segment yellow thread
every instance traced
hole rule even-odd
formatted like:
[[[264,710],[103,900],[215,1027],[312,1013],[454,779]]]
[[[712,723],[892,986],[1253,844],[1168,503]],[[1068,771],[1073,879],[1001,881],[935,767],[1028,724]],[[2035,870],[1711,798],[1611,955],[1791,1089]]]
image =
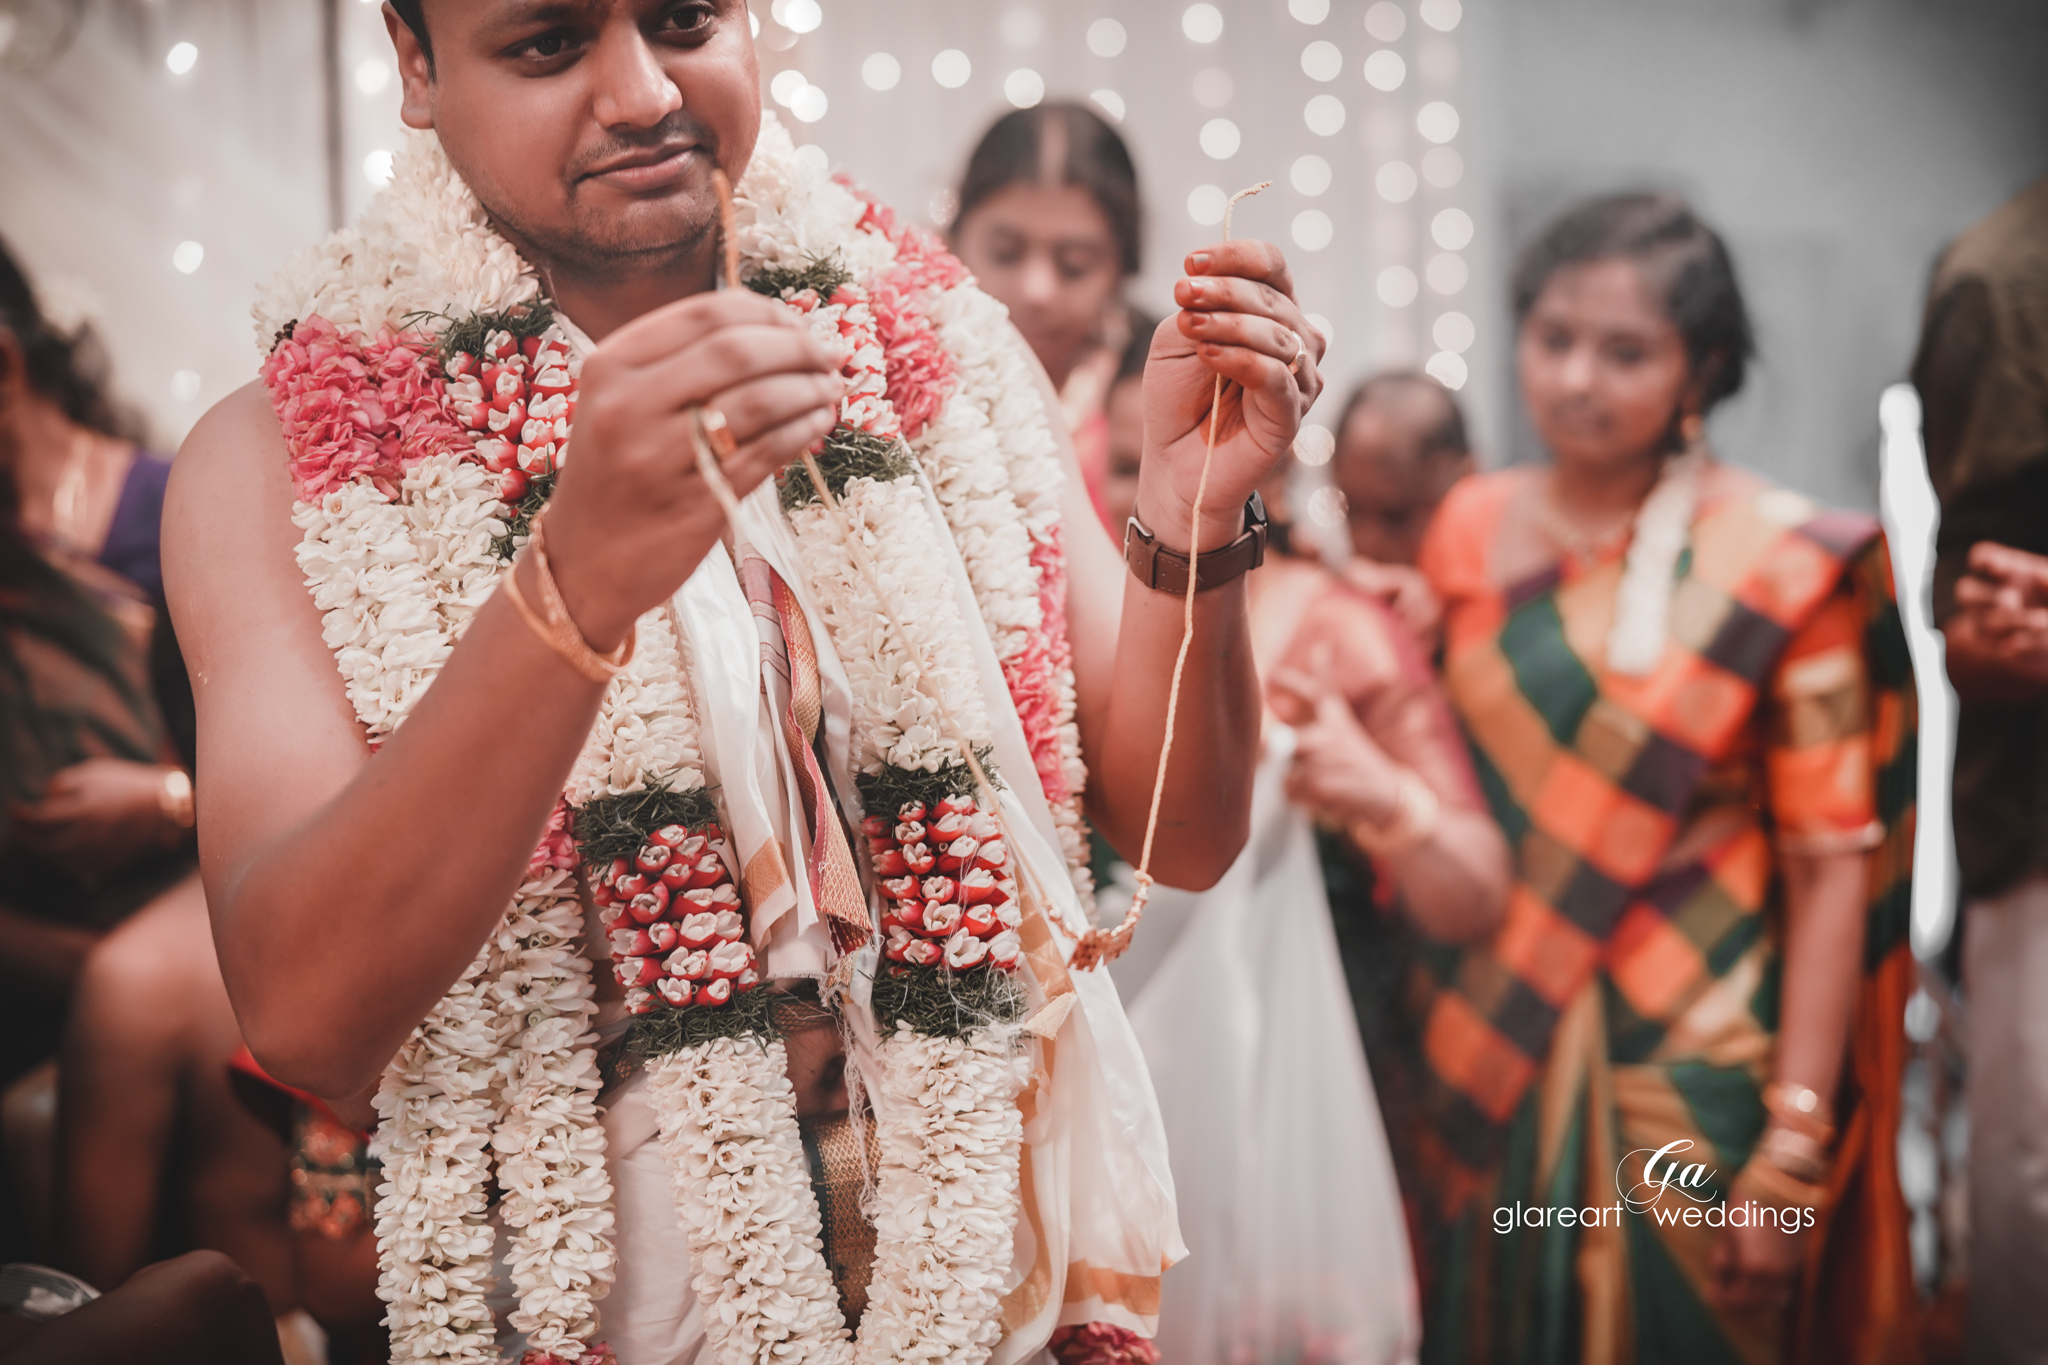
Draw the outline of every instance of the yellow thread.
[[[1149,870],[1174,736],[1184,669],[1193,638],[1199,562],[1201,517],[1219,428],[1224,377],[1217,372],[1212,385],[1212,404],[1205,454],[1190,515],[1190,542],[1188,574],[1183,606],[1183,631],[1170,681],[1164,732],[1136,878],[1137,888],[1123,919],[1114,931],[1090,930],[1077,947],[1070,965],[1082,971],[1114,959],[1129,945],[1155,882]],[[1223,226],[1223,241],[1230,241],[1235,203],[1270,186],[1270,180],[1235,193],[1227,202]]]

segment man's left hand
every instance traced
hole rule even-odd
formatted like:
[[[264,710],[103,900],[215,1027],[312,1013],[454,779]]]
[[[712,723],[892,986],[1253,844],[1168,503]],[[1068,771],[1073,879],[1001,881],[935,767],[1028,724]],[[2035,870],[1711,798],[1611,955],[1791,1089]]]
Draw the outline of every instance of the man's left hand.
[[[1216,374],[1226,380],[1217,414],[1215,455],[1202,501],[1202,547],[1218,550],[1242,534],[1242,505],[1288,454],[1306,412],[1324,387],[1319,365],[1327,340],[1308,324],[1295,299],[1290,273],[1281,250],[1267,242],[1243,240],[1211,245],[1190,254],[1174,296],[1182,311],[1156,330],[1144,377],[1146,440],[1137,507],[1139,518],[1165,545],[1184,552],[1208,439]]]

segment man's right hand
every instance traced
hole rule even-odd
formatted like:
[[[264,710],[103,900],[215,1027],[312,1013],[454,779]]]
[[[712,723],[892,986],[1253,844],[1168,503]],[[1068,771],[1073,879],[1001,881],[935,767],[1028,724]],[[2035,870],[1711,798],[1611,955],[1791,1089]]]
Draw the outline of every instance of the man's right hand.
[[[1954,591],[1956,611],[1944,624],[1949,675],[1959,695],[1968,700],[1994,704],[2025,703],[2048,693],[2048,558],[1990,542],[1978,542],[1970,551],[1967,572],[1957,580]]]
[[[718,409],[738,446],[722,464],[727,479],[741,497],[832,431],[844,390],[839,357],[813,336],[789,308],[744,290],[695,295],[649,312],[613,333],[587,357],[581,372],[572,450],[547,512],[550,561],[571,616],[594,649],[607,652],[621,641],[635,619],[670,596],[724,531],[723,513],[698,470],[688,411],[698,404]]]

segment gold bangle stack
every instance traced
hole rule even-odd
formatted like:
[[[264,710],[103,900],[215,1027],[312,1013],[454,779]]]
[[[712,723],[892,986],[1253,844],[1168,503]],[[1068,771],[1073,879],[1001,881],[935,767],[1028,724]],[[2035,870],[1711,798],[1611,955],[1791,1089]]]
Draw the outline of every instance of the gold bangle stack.
[[[1396,811],[1392,819],[1380,826],[1362,819],[1351,822],[1349,836],[1369,855],[1386,859],[1404,853],[1424,842],[1435,832],[1441,817],[1441,804],[1433,789],[1412,770],[1404,768],[1399,772],[1396,787]]]
[[[503,589],[530,629],[578,673],[593,682],[606,683],[616,677],[633,658],[637,640],[637,623],[630,629],[624,641],[612,652],[602,656],[591,648],[569,614],[553,576],[545,547],[544,508],[532,521],[527,552],[533,557],[541,605],[539,612],[526,599],[516,583],[516,568],[501,578]]]

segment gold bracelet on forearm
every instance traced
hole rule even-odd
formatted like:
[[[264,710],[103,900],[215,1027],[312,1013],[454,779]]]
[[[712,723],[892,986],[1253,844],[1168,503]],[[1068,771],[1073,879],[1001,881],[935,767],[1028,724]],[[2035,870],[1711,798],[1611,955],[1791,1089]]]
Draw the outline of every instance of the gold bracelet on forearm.
[[[637,623],[630,628],[624,641],[606,656],[593,651],[569,614],[554,580],[545,547],[543,524],[545,509],[533,519],[527,552],[533,557],[541,605],[539,612],[526,599],[516,583],[516,568],[502,577],[501,586],[530,629],[576,671],[592,682],[606,683],[616,677],[633,658],[637,640]]]

